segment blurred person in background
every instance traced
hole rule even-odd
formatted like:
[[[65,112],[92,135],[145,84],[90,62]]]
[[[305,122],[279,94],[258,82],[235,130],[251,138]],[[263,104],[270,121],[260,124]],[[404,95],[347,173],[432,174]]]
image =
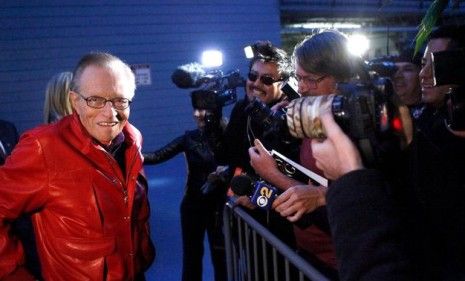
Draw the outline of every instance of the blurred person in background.
[[[72,109],[71,104],[69,98],[69,92],[73,74],[70,72],[62,72],[56,74],[51,78],[47,84],[45,92],[45,99],[43,113],[44,119],[44,123],[48,124],[56,121],[60,119],[65,116],[72,114]]]
[[[201,90],[191,92],[194,119],[197,125],[196,129],[187,131],[156,151],[144,154],[144,165],[152,165],[162,163],[171,159],[180,153],[184,153],[187,163],[187,180],[180,208],[183,252],[182,281],[202,281],[202,266],[204,250],[204,237],[207,232],[214,273],[215,281],[226,280],[226,267],[224,237],[222,232],[223,222],[222,216],[224,205],[226,201],[226,178],[223,178],[222,173],[227,173],[217,163],[214,156],[227,123],[222,116],[222,109],[214,100],[207,97],[208,92]]]
[[[422,97],[419,74],[421,67],[421,54],[419,53],[414,56],[414,50],[411,48],[406,48],[401,51],[399,55],[393,57],[392,59],[397,69],[391,78],[396,95],[399,97],[401,103],[405,105],[409,108],[411,116],[415,119],[419,118],[424,108],[424,105],[421,101]]]

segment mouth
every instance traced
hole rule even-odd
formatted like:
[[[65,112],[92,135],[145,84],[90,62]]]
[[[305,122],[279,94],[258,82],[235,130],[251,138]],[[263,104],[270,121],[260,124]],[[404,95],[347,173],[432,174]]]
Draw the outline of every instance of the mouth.
[[[262,98],[266,96],[266,92],[261,90],[257,88],[252,88],[251,91],[252,89],[252,93],[255,97]]]
[[[117,125],[118,125],[119,122],[99,122],[97,123],[99,126],[106,127],[113,127]]]

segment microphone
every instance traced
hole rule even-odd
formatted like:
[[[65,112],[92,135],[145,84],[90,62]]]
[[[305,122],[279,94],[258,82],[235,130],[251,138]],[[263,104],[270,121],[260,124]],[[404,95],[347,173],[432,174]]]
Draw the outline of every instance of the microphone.
[[[205,71],[200,64],[196,63],[192,63],[180,66],[173,72],[171,78],[173,83],[178,87],[183,89],[192,88],[196,88],[200,86],[204,81],[203,81],[206,75]]]
[[[262,209],[267,210],[271,209],[271,206],[278,194],[278,189],[262,181],[254,181],[249,177],[245,175],[241,175],[232,178],[231,183],[231,188],[233,192],[237,195],[242,196],[249,196],[252,203],[253,204]]]

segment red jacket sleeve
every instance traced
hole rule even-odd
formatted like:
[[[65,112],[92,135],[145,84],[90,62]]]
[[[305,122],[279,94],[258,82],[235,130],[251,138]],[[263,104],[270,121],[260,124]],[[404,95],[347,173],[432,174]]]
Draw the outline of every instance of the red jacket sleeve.
[[[18,239],[10,234],[10,222],[26,212],[31,212],[39,208],[45,204],[48,179],[47,164],[43,154],[39,141],[31,135],[24,135],[3,166],[0,167],[0,280],[13,272],[22,272],[18,268],[24,263],[24,259],[22,247]]]

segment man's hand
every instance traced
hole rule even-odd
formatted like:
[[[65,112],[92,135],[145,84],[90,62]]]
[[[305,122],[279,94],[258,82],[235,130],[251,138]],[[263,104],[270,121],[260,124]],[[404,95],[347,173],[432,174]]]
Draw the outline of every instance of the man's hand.
[[[249,197],[244,195],[245,196],[240,196],[235,200],[235,204],[240,205],[249,209],[255,209],[256,207],[256,206],[252,204],[250,199]]]
[[[253,168],[258,175],[263,179],[268,182],[273,183],[273,177],[277,174],[281,173],[279,170],[276,162],[269,152],[257,138],[254,141],[255,146],[249,148],[250,163]]]
[[[294,222],[300,219],[304,213],[308,213],[313,211],[317,208],[326,204],[325,197],[326,192],[326,188],[322,186],[315,186],[311,184],[307,185],[301,185],[293,186],[277,197],[272,206],[281,216],[286,217],[289,221]]]
[[[361,157],[359,152],[355,146],[349,138],[335,122],[331,113],[323,113],[320,117],[321,120],[326,132],[327,138],[323,141],[315,139],[312,140],[312,149],[313,155],[316,160],[316,166],[324,172],[325,177],[334,180],[349,172],[363,168]]]

